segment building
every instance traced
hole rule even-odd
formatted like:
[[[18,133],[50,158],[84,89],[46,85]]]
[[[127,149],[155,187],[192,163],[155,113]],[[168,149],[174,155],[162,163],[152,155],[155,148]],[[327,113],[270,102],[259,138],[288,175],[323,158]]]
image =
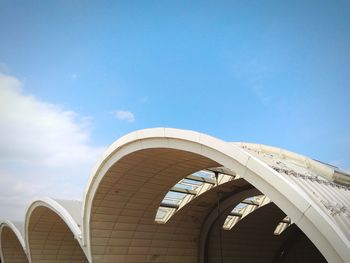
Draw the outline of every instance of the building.
[[[157,128],[133,132],[121,138],[111,145],[92,173],[82,202],[43,198],[30,203],[23,224],[2,221],[0,228],[1,261],[6,263],[11,262],[180,262],[184,263],[247,262],[350,262],[350,175],[334,167],[292,152],[269,146],[245,143],[230,143],[197,132],[166,128]]]

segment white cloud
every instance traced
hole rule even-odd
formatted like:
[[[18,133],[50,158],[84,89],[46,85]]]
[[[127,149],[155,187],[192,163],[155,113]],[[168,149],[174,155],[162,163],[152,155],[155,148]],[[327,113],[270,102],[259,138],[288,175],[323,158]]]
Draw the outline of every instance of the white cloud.
[[[88,118],[80,118],[78,114],[63,109],[59,106],[42,101],[32,96],[24,94],[21,81],[13,77],[0,74],[0,218],[13,218],[22,220],[25,207],[32,198],[45,195],[62,198],[82,199],[82,195],[92,168],[104,150],[102,147],[94,147],[90,145],[90,138],[91,124]]]
[[[134,114],[132,112],[124,110],[117,110],[115,113],[116,118],[120,120],[130,122],[134,122],[135,120]]]

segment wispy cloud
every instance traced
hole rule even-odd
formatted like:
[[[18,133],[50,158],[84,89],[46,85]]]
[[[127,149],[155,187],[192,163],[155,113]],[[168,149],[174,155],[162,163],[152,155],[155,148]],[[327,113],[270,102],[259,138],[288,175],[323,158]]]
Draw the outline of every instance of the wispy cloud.
[[[252,86],[251,89],[260,101],[264,106],[269,106],[271,102],[271,96],[269,96],[262,86],[258,85],[254,85],[256,86]]]
[[[242,82],[246,86],[250,89],[254,96],[265,106],[270,106],[273,100],[271,93],[265,84],[271,75],[272,74],[272,70],[262,63],[255,59],[245,59],[239,63],[233,64],[232,67],[232,71],[234,78]]]
[[[115,116],[118,120],[130,122],[130,123],[135,121],[135,117],[133,113],[129,111],[125,110],[118,110],[116,111],[115,112]]]
[[[141,103],[145,103],[149,102],[149,97],[147,96],[145,96],[140,99]]]
[[[48,195],[54,197],[81,199],[90,172],[94,164],[103,151],[104,147],[94,147],[90,145],[91,120],[80,117],[77,113],[63,109],[59,106],[41,100],[33,96],[25,94],[22,88],[22,83],[16,78],[5,75],[0,75],[0,218],[6,218],[23,219],[23,214],[25,207],[30,200],[36,196]]]

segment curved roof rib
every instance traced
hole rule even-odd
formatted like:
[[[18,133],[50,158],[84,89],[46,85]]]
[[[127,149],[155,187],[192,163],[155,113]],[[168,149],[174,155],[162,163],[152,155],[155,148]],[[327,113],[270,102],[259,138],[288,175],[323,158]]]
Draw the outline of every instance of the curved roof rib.
[[[154,259],[172,262],[179,251],[169,250],[171,246],[178,245],[181,251],[181,245],[188,247],[193,244],[182,240],[183,236],[172,236],[158,230],[159,226],[154,226],[154,217],[158,206],[167,191],[182,178],[193,172],[204,169],[222,166],[237,174],[267,196],[306,234],[328,261],[335,262],[346,262],[350,256],[350,243],[347,235],[348,229],[341,226],[344,220],[350,220],[344,217],[337,221],[327,212],[329,205],[310,193],[314,185],[303,182],[312,181],[310,177],[286,171],[277,167],[273,167],[265,160],[243,147],[225,142],[207,135],[191,131],[163,128],[158,128],[138,131],[129,134],[116,141],[108,150],[90,178],[83,204],[83,239],[90,251],[93,247],[94,259],[99,261],[117,259],[121,261],[130,260],[140,261]],[[330,185],[325,178],[325,183],[319,178],[314,178],[321,186],[315,190],[333,191],[331,187],[344,190],[344,193],[332,192],[333,200],[342,200],[346,205],[347,187],[337,188],[339,184]],[[182,258],[189,261],[196,256],[190,254],[186,256],[181,254]],[[327,165],[317,163],[318,170],[327,170]],[[339,208],[340,213],[346,213],[348,208]],[[180,243],[176,243],[172,237],[179,238]],[[171,242],[169,246],[164,248],[163,244]],[[308,169],[314,165],[309,163]],[[152,234],[147,234],[150,229]],[[182,233],[185,239],[186,233]]]
[[[1,262],[15,263],[24,262],[29,262],[26,251],[25,241],[23,235],[23,223],[20,223],[8,221],[5,221],[0,224],[0,230]]]
[[[81,247],[81,234],[80,223],[81,202],[64,200],[56,200],[49,198],[41,198],[32,202],[28,208],[26,214],[25,228],[26,244],[30,253],[31,262],[41,262],[43,259],[46,262],[66,262],[70,261],[79,262],[86,262],[87,260],[85,254],[86,250]]]

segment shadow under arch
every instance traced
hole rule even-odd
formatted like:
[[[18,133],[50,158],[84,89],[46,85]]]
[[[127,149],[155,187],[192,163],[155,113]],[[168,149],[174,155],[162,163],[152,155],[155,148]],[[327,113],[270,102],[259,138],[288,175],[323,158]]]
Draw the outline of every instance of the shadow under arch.
[[[29,262],[26,251],[25,241],[23,235],[20,228],[23,226],[19,223],[14,223],[8,220],[1,223],[0,226],[0,234],[1,258],[1,262],[12,263],[22,263]]]
[[[250,198],[256,194],[255,189],[248,189],[238,194],[234,193],[231,195],[222,199],[220,203],[220,211],[217,211],[217,207],[214,208],[204,222],[201,236],[200,263],[233,262],[272,262],[327,262],[318,250],[307,237],[295,224],[281,235],[275,235],[274,230],[276,226],[286,215],[272,202],[268,202],[254,210],[242,218],[229,230],[223,230],[223,224],[227,217],[235,206],[248,197]]]
[[[175,259],[177,255],[169,255],[159,247],[158,253],[152,253],[151,248],[141,246],[156,239],[160,243],[167,235],[147,233],[157,229],[149,221],[153,223],[154,215],[153,206],[159,204],[160,198],[179,178],[194,171],[212,167],[223,166],[235,172],[267,196],[296,223],[301,230],[309,237],[326,259],[333,262],[345,262],[350,256],[349,242],[340,230],[332,222],[325,212],[318,208],[318,204],[306,194],[303,190],[266,164],[247,152],[236,146],[206,135],[191,131],[163,128],[157,128],[130,133],[117,141],[109,148],[104,158],[97,167],[90,179],[84,200],[83,209],[83,239],[96,260],[103,262],[114,260],[126,261],[132,258],[136,261],[149,260],[163,256],[170,262]],[[122,186],[129,190],[125,191],[117,186]],[[195,254],[188,257],[195,259]],[[184,246],[191,245],[184,242]],[[144,257],[148,254],[150,258]]]
[[[81,232],[78,220],[80,213],[74,213],[81,210],[81,203],[76,201],[60,200],[56,200],[49,198],[41,198],[32,202],[28,208],[26,213],[25,228],[26,244],[31,262],[78,262],[88,262],[86,255],[85,256],[86,250],[83,249],[81,245]]]

